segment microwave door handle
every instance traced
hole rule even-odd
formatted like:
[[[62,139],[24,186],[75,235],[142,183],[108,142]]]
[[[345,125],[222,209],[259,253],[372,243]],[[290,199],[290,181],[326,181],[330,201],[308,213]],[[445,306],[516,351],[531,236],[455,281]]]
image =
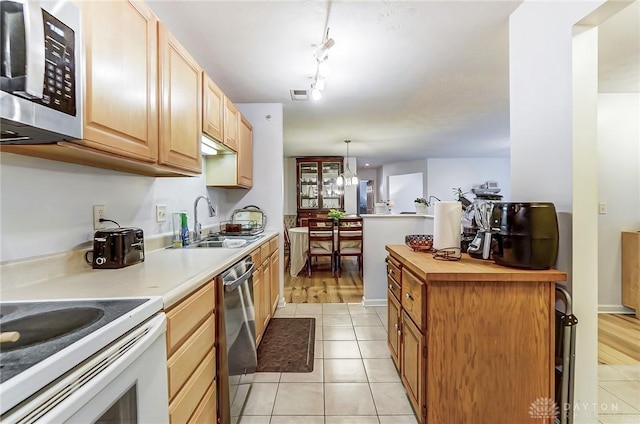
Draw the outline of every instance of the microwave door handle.
[[[23,4],[25,32],[26,64],[26,86],[25,90],[29,95],[41,99],[43,96],[43,91],[45,71],[45,43],[43,15],[39,0],[34,1],[30,0]]]

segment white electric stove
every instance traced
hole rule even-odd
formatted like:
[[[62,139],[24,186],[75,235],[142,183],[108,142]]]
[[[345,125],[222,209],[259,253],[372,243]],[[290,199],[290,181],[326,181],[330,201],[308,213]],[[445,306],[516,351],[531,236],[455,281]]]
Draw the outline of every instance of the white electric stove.
[[[3,334],[16,332],[20,334],[17,341],[0,343],[0,419],[3,423],[54,422],[94,422],[106,419],[135,422],[168,422],[168,408],[159,407],[158,403],[167,398],[165,333],[166,324],[161,297],[148,298],[86,299],[47,301],[1,302],[0,306],[0,329]]]

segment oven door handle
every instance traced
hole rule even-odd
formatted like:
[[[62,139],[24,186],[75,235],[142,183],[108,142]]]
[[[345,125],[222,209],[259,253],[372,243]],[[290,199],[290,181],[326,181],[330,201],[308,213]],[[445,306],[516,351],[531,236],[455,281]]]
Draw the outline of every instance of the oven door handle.
[[[223,281],[225,291],[231,291],[235,290],[250,277],[256,264],[252,263],[250,265],[244,273],[236,279],[232,281]]]

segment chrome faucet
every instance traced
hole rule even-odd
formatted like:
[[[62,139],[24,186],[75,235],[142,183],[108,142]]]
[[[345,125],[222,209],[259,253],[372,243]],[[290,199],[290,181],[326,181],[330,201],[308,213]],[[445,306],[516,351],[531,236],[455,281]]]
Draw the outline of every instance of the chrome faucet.
[[[194,241],[199,241],[202,237],[202,230],[201,225],[198,221],[197,204],[200,199],[206,199],[208,205],[209,215],[211,217],[215,216],[216,214],[215,210],[212,205],[210,199],[206,196],[201,195],[196,198],[194,202]]]

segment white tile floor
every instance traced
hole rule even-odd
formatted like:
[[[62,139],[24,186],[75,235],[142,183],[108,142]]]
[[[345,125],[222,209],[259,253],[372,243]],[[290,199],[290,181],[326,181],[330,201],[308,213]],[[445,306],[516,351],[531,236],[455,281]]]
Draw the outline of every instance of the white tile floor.
[[[316,317],[316,340],[314,356],[314,371],[310,373],[256,373],[254,383],[240,420],[240,424],[417,424],[416,419],[386,345],[386,307],[365,307],[359,304],[289,304],[277,310],[275,317]]]
[[[316,317],[316,340],[314,356],[314,371],[310,373],[256,373],[254,383],[239,424],[417,424],[416,419],[386,345],[386,307],[366,308],[359,304],[289,304],[276,311],[276,317]],[[599,365],[598,424],[640,423],[640,365]],[[592,416],[593,410],[585,412]]]
[[[640,424],[640,364],[633,365],[599,365],[598,370],[599,383],[598,392],[598,419],[600,424],[629,423]]]

